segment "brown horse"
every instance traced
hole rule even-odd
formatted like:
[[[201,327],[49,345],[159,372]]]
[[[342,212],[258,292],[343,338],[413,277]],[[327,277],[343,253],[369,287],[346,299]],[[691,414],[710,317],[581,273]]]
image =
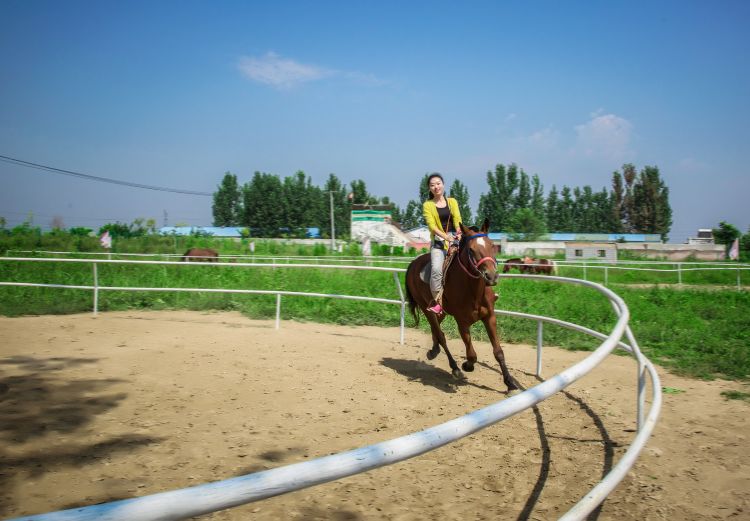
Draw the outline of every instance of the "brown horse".
[[[493,353],[501,368],[503,380],[509,391],[518,388],[507,368],[502,348],[497,335],[494,304],[497,297],[492,288],[497,282],[498,274],[492,243],[487,237],[488,223],[486,219],[481,230],[471,229],[461,224],[462,237],[457,254],[446,271],[444,279],[443,310],[454,317],[466,349],[466,360],[462,365],[463,371],[472,372],[478,359],[470,337],[470,326],[479,320],[483,322],[493,349]],[[465,377],[448,349],[446,339],[440,325],[445,316],[426,311],[432,299],[429,285],[420,278],[420,274],[430,262],[429,254],[423,254],[409,264],[406,274],[406,291],[410,310],[418,324],[419,318],[415,308],[419,307],[429,321],[432,333],[433,345],[427,356],[431,361],[439,354],[441,345],[446,354],[454,377],[460,379]]]
[[[218,262],[219,255],[217,251],[209,248],[191,248],[181,257],[181,261],[186,262]]]
[[[529,267],[524,263],[524,260],[520,258],[512,258],[505,261],[503,267],[503,273],[507,273],[512,269],[517,269],[521,273],[525,273]]]
[[[531,263],[527,264],[526,269],[527,272],[533,274],[540,274],[553,275],[557,273],[556,265],[553,260],[545,259],[530,259]]]

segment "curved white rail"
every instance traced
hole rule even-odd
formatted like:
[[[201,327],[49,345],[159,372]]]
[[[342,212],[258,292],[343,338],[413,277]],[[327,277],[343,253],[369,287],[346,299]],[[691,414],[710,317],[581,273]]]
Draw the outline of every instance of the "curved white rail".
[[[606,335],[575,324],[548,317],[500,310],[496,313],[542,321],[573,329],[603,339],[602,344],[583,360],[524,392],[463,416],[413,434],[338,454],[239,477],[173,491],[97,505],[19,518],[15,521],[162,520],[181,519],[225,509],[327,482],[408,459],[457,440],[525,410],[563,389],[593,369],[618,346],[631,352],[639,363],[639,409],[643,400],[644,380],[640,379],[647,372],[651,379],[652,389],[651,408],[645,422],[639,421],[639,432],[623,456],[604,479],[572,508],[562,519],[569,520],[582,519],[597,507],[625,476],[653,431],[661,407],[661,385],[654,367],[641,353],[628,326],[629,312],[623,300],[609,289],[593,282],[557,277],[513,274],[503,276],[509,278],[535,278],[590,287],[603,294],[611,303],[618,319],[611,333]],[[163,264],[151,261],[94,261],[87,259],[82,262]],[[207,290],[212,291],[249,292],[254,290]],[[71,259],[45,259],[49,261],[80,261]],[[112,289],[143,290],[143,288],[107,288]],[[625,334],[631,344],[621,341]],[[303,267],[290,265],[280,265],[277,267]],[[318,269],[321,265],[303,266]],[[72,287],[61,285],[46,285],[53,287]],[[166,292],[170,288],[153,289]],[[183,287],[175,290],[196,290]],[[380,299],[386,303],[400,302]],[[369,269],[358,266],[349,269]],[[24,283],[0,283],[7,285]]]

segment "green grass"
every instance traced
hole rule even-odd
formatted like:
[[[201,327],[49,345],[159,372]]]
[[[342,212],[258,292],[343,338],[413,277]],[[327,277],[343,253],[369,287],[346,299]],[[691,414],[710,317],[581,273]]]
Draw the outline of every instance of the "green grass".
[[[727,266],[720,269],[706,265],[694,264],[682,264],[681,275],[677,271],[677,264],[673,262],[639,264],[631,262],[616,265],[600,264],[592,264],[587,266],[558,264],[558,272],[560,276],[583,279],[604,284],[648,284],[675,285],[680,283],[688,286],[695,285],[718,286],[737,286],[738,280],[738,270]],[[746,286],[750,285],[750,269],[739,270],[740,285]]]
[[[722,391],[720,394],[728,400],[735,400],[750,401],[750,393],[734,390],[729,391]]]
[[[639,289],[622,286],[614,290],[627,302],[631,315],[631,327],[640,346],[648,357],[678,373],[703,378],[747,379],[750,374],[750,292],[658,289]],[[195,263],[171,265],[134,265],[100,264],[98,268],[99,284],[105,286],[209,288],[276,290],[370,296],[398,300],[398,294],[392,273],[351,270],[234,267],[225,265]],[[606,334],[617,321],[607,299],[591,288],[540,280],[502,279],[497,287],[500,297],[497,308],[548,316],[579,324]],[[235,310],[253,318],[274,318],[276,305],[276,296],[212,293],[99,291],[99,310],[154,309]],[[399,306],[323,298],[283,296],[281,310],[282,319],[361,325],[399,326]],[[0,314],[8,316],[86,312],[92,309],[91,291],[44,288],[2,287],[0,291]],[[47,283],[92,285],[93,272],[90,264],[2,261],[0,265],[0,280]],[[589,351],[599,345],[599,340],[557,326],[544,325],[544,344]],[[499,331],[504,342],[536,343],[536,322],[517,318],[498,317]],[[447,335],[458,338],[455,322],[448,318],[444,323]],[[472,333],[479,339],[486,339],[482,325],[476,323]],[[427,331],[427,320],[421,319],[420,327]],[[410,315],[406,325],[414,325]]]

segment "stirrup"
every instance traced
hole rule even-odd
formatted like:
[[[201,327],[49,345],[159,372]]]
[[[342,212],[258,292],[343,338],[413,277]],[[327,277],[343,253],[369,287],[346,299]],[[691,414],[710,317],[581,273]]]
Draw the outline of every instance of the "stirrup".
[[[442,314],[444,312],[442,307],[439,302],[434,304],[434,305],[427,308],[427,312],[428,311],[432,312],[438,315]]]

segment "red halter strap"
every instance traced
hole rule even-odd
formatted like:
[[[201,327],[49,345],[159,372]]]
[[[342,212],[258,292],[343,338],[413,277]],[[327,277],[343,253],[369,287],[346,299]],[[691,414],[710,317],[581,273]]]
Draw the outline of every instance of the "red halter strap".
[[[487,261],[489,261],[496,265],[497,267],[497,263],[496,260],[492,257],[485,257],[483,258],[474,265],[478,268],[482,264]]]

